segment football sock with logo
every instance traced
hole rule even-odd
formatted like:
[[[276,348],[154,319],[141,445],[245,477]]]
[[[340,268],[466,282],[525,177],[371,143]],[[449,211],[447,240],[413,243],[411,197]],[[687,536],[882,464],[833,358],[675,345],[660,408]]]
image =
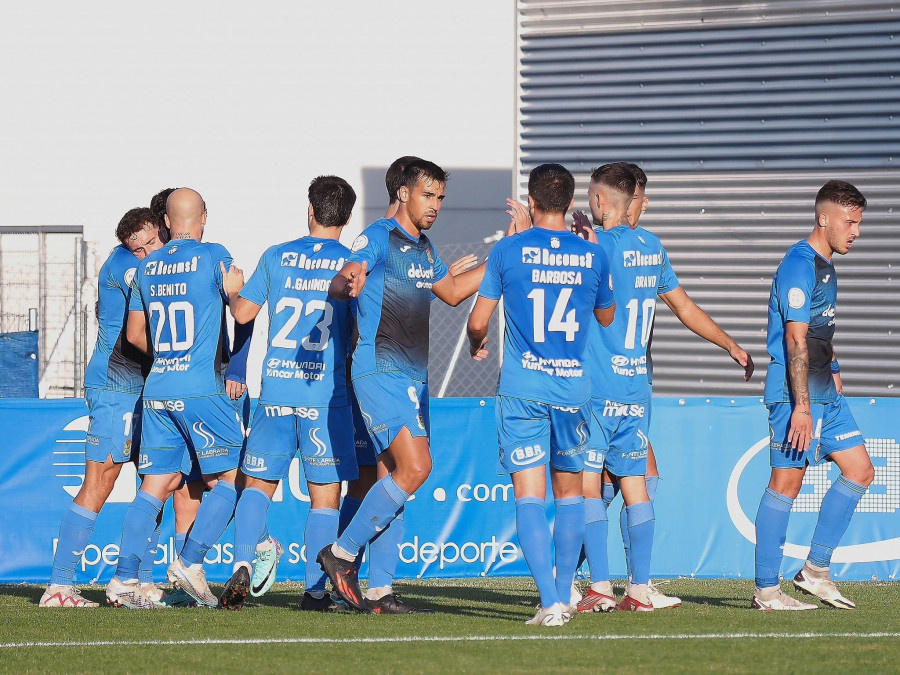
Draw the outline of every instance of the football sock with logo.
[[[305,568],[305,591],[324,591],[327,577],[315,560],[316,556],[320,550],[336,539],[340,512],[336,509],[317,508],[309,510],[305,528],[305,541],[307,561]]]
[[[148,545],[143,555],[139,566],[138,577],[141,584],[146,584],[153,583],[154,579],[154,567],[158,551],[158,546],[161,533],[160,525],[158,523],[155,529],[151,535]]]
[[[817,525],[814,532],[808,557],[809,562],[818,567],[829,567],[833,553],[847,529],[854,511],[867,488],[840,475],[825,494],[822,501]]]
[[[387,527],[405,504],[410,495],[395,484],[391,475],[387,475],[373,486],[364,499],[356,515],[348,525],[337,541],[337,547],[354,557],[358,555],[359,551],[379,533]]]
[[[650,568],[653,539],[655,527],[655,516],[652,502],[648,501],[630,505],[626,507],[633,571],[631,580],[632,584],[643,585],[649,583]]]
[[[755,557],[755,583],[757,588],[773,587],[779,585],[779,574],[783,556],[783,548],[786,538],[786,532],[793,499],[767,488],[762,496],[755,523],[756,538]]]
[[[93,532],[98,514],[78,505],[73,502],[65,512],[61,521],[59,534],[50,580],[51,585],[73,585],[76,570]]]
[[[267,512],[271,501],[266,493],[258,488],[251,487],[243,489],[235,509],[234,521],[235,541],[235,563],[253,563],[257,544],[265,540],[261,535],[266,529]]]
[[[545,500],[535,497],[523,497],[516,499],[516,525],[520,546],[539,593],[542,607],[548,608],[560,601],[556,586],[551,555],[551,535],[546,516]]]
[[[220,537],[228,525],[234,513],[236,501],[236,492],[233,484],[220,479],[213,488],[206,496],[200,506],[192,529],[185,542],[181,556],[184,565],[195,565],[202,564],[207,551]]]
[[[347,495],[343,497],[341,504],[338,531],[338,535],[342,534],[359,509],[362,502],[362,500]]]
[[[556,581],[557,594],[562,602],[568,605],[571,601],[571,591],[579,555],[585,536],[586,520],[585,501],[582,496],[567,498],[555,499],[556,515],[553,536],[555,555]]]
[[[161,501],[146,492],[139,490],[134,500],[125,513],[122,526],[123,532],[118,562],[115,575],[120,581],[128,581],[137,578],[141,559],[146,553],[148,544],[156,527],[157,519],[163,505]]]
[[[590,568],[590,577],[592,582],[609,580],[608,554],[607,550],[608,530],[608,518],[605,499],[589,498],[584,500],[585,510],[585,519],[586,523],[584,537],[584,548]]]
[[[625,556],[627,573],[628,579],[631,579],[633,575],[633,569],[631,557],[631,551],[630,540],[628,532],[627,515],[624,503],[620,512],[620,528],[622,536]],[[645,476],[645,481],[650,502],[653,504],[659,480],[659,476]]]
[[[399,548],[403,541],[405,530],[405,505],[400,510],[387,529],[378,534],[369,544],[369,587],[378,588],[391,587],[399,560]]]

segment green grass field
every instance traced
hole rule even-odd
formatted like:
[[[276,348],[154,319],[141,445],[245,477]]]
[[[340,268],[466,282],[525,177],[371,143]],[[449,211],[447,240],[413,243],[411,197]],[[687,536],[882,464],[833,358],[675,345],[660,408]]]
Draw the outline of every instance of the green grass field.
[[[297,609],[303,586],[278,583],[269,594],[239,612],[187,609],[143,612],[103,607],[97,610],[41,609],[36,605],[44,588],[31,585],[0,585],[0,670],[11,672],[196,672],[201,668],[227,671],[274,672],[457,672],[461,673],[634,672],[640,667],[665,672],[800,672],[805,671],[900,672],[900,582],[860,582],[840,584],[843,592],[860,606],[857,611],[763,612],[749,610],[751,581],[676,579],[662,589],[683,598],[683,607],[651,613],[580,614],[563,628],[536,628],[523,625],[534,614],[537,595],[531,580],[506,578],[402,582],[395,589],[411,602],[438,610],[435,615],[397,616],[305,613]],[[85,597],[103,602],[103,587],[83,588]]]

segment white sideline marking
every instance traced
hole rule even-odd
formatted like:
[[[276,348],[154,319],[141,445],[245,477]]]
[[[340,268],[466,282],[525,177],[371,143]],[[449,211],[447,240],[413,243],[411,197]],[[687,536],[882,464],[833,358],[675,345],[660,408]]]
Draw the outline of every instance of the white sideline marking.
[[[165,646],[230,645],[323,644],[370,644],[408,642],[433,642],[438,643],[469,642],[582,640],[698,640],[795,638],[900,638],[900,632],[880,632],[862,633],[844,632],[840,633],[742,633],[626,635],[539,635],[453,636],[419,636],[368,638],[312,638],[229,639],[102,641],[29,642],[0,643],[0,648],[51,647]]]

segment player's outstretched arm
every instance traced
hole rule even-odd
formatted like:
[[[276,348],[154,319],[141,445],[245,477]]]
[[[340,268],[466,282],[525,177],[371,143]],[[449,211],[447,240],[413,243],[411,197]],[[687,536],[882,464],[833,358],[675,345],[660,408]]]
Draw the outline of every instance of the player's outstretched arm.
[[[255,320],[261,308],[261,306],[245,298],[238,295],[233,298],[229,304],[230,311],[237,324],[248,324]]]
[[[486,265],[486,261],[474,268],[455,276],[448,274],[432,286],[432,293],[450,306],[456,306],[476,292],[483,278]]]
[[[456,276],[476,267],[478,263],[478,255],[469,253],[458,259],[448,266],[449,275]]]
[[[336,300],[345,301],[359,296],[366,282],[367,268],[367,263],[348,262],[344,266],[333,278],[329,288],[329,297]]]
[[[794,321],[788,321],[785,326],[785,341],[787,349],[789,381],[793,397],[793,406],[791,418],[791,425],[788,438],[792,448],[803,451],[808,449],[813,433],[813,427],[810,408],[810,399],[808,383],[809,365],[809,358],[806,338],[808,330],[808,324]]]
[[[222,276],[222,287],[225,294],[228,298],[230,303],[237,297],[244,285],[244,279],[243,270],[232,264],[226,272],[225,263],[220,261],[220,268]]]
[[[474,360],[480,361],[487,357],[489,353],[486,347],[489,321],[499,301],[479,296],[468,319],[467,328],[467,334],[470,344],[470,353]]]
[[[842,394],[843,387],[842,386],[842,379],[840,371],[840,367],[835,353],[833,353],[832,358],[831,370],[837,393]]]
[[[744,370],[744,380],[748,382],[754,371],[754,366],[751,356],[743,349],[701,308],[689,297],[684,288],[680,286],[675,289],[659,295],[683,324],[693,332],[704,339],[726,350],[729,354]]]
[[[126,337],[129,342],[144,353],[150,353],[147,332],[146,317],[143,311],[129,311],[126,327]]]

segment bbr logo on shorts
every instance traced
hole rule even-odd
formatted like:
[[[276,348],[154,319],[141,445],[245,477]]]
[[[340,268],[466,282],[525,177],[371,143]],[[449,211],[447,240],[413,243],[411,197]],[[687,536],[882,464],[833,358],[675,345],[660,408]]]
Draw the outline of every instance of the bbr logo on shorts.
[[[519,447],[513,450],[510,454],[510,458],[513,463],[520,466],[530,464],[543,459],[546,453],[539,443],[532,446]]]

